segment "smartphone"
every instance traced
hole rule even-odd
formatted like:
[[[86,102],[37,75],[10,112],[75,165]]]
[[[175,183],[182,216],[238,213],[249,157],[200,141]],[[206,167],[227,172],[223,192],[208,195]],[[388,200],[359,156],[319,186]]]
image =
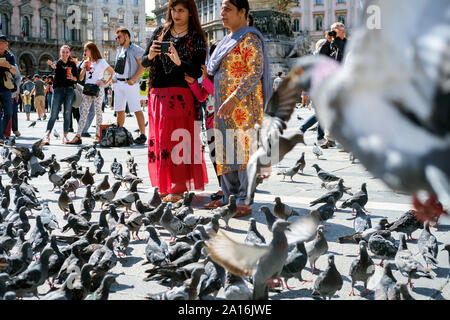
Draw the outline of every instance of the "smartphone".
[[[168,53],[169,52],[170,42],[166,41],[162,41],[158,43],[160,45],[161,53],[166,53],[166,52]]]

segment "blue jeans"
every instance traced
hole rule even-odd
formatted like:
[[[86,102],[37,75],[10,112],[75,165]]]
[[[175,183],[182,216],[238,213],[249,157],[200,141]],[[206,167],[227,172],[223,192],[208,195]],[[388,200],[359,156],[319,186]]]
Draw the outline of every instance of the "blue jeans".
[[[12,95],[11,91],[7,90],[3,90],[1,91],[0,92],[0,103],[2,107],[0,114],[0,139],[5,139],[4,135],[7,129],[13,113]]]
[[[47,112],[50,110],[51,110],[52,101],[53,95],[53,93],[48,93],[45,100],[46,103],[45,108]]]
[[[64,134],[67,134],[70,124],[72,105],[75,95],[73,87],[63,87],[61,88],[54,88],[51,106],[51,114],[47,124],[47,132],[51,132],[54,126],[56,119],[58,116],[59,110],[62,104],[64,104],[64,120],[63,124]]]
[[[301,132],[305,132],[317,122],[317,119],[315,114],[313,114],[307,119],[305,121],[299,129],[303,131]],[[324,138],[324,133],[322,129],[319,124],[317,128],[317,139],[320,140]]]
[[[12,131],[18,131],[18,111],[20,100],[20,99],[16,102],[15,98],[12,99],[13,108],[12,125]]]
[[[95,116],[95,111],[94,102],[92,102],[88,115],[85,126],[82,131],[82,133],[87,133],[92,123]],[[80,115],[82,112],[82,110],[80,110]],[[81,107],[80,109],[82,109]]]

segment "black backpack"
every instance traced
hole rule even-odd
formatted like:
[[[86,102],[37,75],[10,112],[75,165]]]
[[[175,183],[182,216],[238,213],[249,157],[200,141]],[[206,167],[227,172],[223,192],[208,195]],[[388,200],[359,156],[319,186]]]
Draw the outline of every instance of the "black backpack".
[[[100,145],[102,147],[116,147],[129,146],[133,144],[133,138],[131,133],[124,127],[118,127],[114,125],[108,127],[102,131],[102,139]]]

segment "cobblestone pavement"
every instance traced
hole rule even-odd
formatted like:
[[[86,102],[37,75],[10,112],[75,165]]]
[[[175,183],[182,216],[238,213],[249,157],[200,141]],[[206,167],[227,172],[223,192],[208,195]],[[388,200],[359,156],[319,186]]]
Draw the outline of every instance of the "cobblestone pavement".
[[[390,222],[411,208],[409,196],[392,192],[379,180],[374,178],[358,162],[351,164],[347,153],[341,152],[336,148],[324,150],[324,154],[318,161],[312,153],[312,146],[316,139],[316,133],[308,131],[305,136],[307,145],[297,145],[278,166],[273,167],[273,174],[258,187],[252,215],[257,221],[258,230],[270,241],[271,236],[265,225],[265,218],[256,210],[262,205],[268,205],[272,210],[274,196],[280,196],[282,201],[304,214],[309,212],[309,202],[324,193],[312,164],[317,163],[324,169],[344,178],[346,185],[351,187],[353,192],[358,191],[363,182],[367,183],[369,199],[366,208],[371,211],[372,224],[375,225],[383,217],[387,217]],[[148,293],[156,293],[168,289],[156,283],[142,281],[149,266],[141,266],[145,259],[145,246],[146,232],[141,230],[140,235],[143,241],[132,241],[128,249],[128,256],[120,259],[111,272],[117,275],[117,283],[113,284],[110,299],[140,300]],[[337,268],[342,275],[344,282],[343,288],[335,295],[334,299],[373,299],[373,295],[366,297],[361,296],[363,289],[362,283],[358,283],[355,290],[356,296],[350,297],[351,281],[348,274],[351,261],[357,257],[359,247],[355,244],[337,244],[337,237],[353,232],[350,210],[339,210],[328,222],[330,226],[325,234],[329,245],[329,252],[334,254]],[[439,266],[433,270],[434,280],[422,279],[414,280],[415,287],[411,295],[417,299],[450,299],[450,292],[448,282],[449,269],[447,251],[439,252],[438,256]],[[127,149],[131,151],[138,165],[138,173],[144,181],[138,188],[141,199],[145,202],[149,199],[152,189],[147,170],[147,145],[124,148],[101,149],[105,164],[101,174],[94,177],[96,182],[100,181],[102,176],[109,173],[114,156],[120,161],[125,161]],[[302,284],[295,279],[289,279],[289,285],[295,289],[270,293],[270,299],[311,299],[312,283]],[[59,193],[48,192],[52,188],[46,175],[32,180],[32,184],[39,189],[42,200],[49,200],[50,209],[58,215],[61,227],[65,224],[57,204]],[[17,140],[17,145],[30,144],[44,135],[46,122],[39,121],[34,128],[28,128],[24,113],[19,113],[19,127],[22,134]],[[285,181],[275,174],[278,170],[292,166],[304,150],[306,157],[306,167],[303,175],[296,175],[292,183],[288,177]],[[76,147],[63,144],[52,135],[51,145],[44,148],[44,152],[47,157],[54,153],[58,160],[76,152]],[[210,193],[218,191],[218,185],[211,162],[206,155],[209,182],[205,191],[197,193],[197,203],[206,201]],[[248,228],[250,216],[230,220],[232,238],[243,240]],[[449,220],[442,219],[439,229],[431,228],[432,233],[437,237],[440,249],[449,241]],[[298,120],[295,115],[288,125],[288,132],[295,132],[303,120]],[[304,280],[316,280],[317,274],[312,276],[308,263],[302,273]],[[125,125],[132,132],[138,127],[134,117],[127,117]],[[421,262],[423,258],[418,254],[417,241],[408,242],[408,246]],[[78,197],[73,199],[77,211],[84,193],[84,187],[78,191]],[[322,270],[326,267],[327,258],[323,256],[318,259],[316,266]],[[108,109],[104,114],[104,124],[114,120],[112,111]],[[295,113],[306,119],[313,111],[303,108]],[[394,268],[394,275],[401,283],[408,280]],[[97,206],[90,221],[97,222],[99,217],[99,207]],[[80,165],[94,168],[93,163],[85,160],[83,155]],[[39,288],[39,294],[44,295],[50,288],[45,284]],[[62,131],[62,116],[55,126],[60,134]],[[163,229],[158,229],[164,239],[168,239],[168,233]],[[91,144],[93,139],[83,137],[83,144]],[[3,184],[9,183],[9,178],[3,173]],[[123,186],[119,191],[118,197],[127,192]],[[413,233],[413,238],[418,238],[421,230]],[[208,214],[208,210],[198,209],[203,214]],[[90,132],[94,138],[95,128],[91,128]],[[221,299],[223,294],[221,289],[217,298]],[[35,219],[31,217],[30,222],[34,225]],[[397,240],[399,235],[393,233]],[[36,299],[34,296],[25,299]],[[377,264],[379,259],[373,258]],[[110,174],[110,181],[114,180]]]

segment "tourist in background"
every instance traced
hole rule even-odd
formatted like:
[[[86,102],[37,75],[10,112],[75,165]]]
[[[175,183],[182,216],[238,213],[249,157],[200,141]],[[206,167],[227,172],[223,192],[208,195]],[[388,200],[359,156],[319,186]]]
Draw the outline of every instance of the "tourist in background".
[[[74,86],[78,79],[78,72],[75,63],[71,57],[71,51],[69,46],[63,45],[60,49],[60,57],[58,61],[54,62],[48,60],[47,62],[55,72],[54,78],[53,89],[54,91],[51,106],[51,114],[47,124],[47,128],[45,137],[46,144],[50,144],[50,134],[53,128],[59,113],[60,108],[64,103],[63,120],[63,135],[62,142],[65,143],[69,142],[67,135],[70,123],[72,104],[74,97]]]
[[[44,120],[46,119],[45,110],[45,88],[46,84],[42,81],[40,75],[35,73],[34,78],[34,87],[31,93],[34,97],[34,105],[38,116],[37,120]]]

